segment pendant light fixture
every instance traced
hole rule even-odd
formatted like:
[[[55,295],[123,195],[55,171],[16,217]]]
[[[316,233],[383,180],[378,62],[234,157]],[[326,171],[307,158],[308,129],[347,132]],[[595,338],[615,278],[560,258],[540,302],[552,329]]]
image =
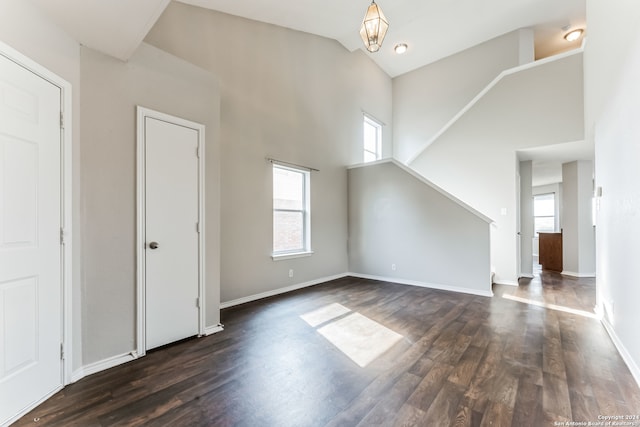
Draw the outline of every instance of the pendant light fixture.
[[[360,34],[365,46],[369,52],[377,52],[380,48],[389,27],[388,21],[387,20],[379,6],[373,0],[371,4],[368,8],[360,30]]]

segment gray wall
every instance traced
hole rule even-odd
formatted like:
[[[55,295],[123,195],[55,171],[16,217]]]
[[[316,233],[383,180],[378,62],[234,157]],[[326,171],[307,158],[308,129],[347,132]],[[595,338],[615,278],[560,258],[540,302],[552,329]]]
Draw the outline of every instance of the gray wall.
[[[387,124],[383,130],[383,151],[389,156],[391,140],[391,79],[360,51],[350,53],[336,41],[174,2],[170,5],[146,38],[149,43],[210,71],[219,78],[221,93],[222,219],[221,295],[224,303],[346,272],[348,267],[347,246],[347,174],[344,166],[362,161],[362,110],[366,111]],[[311,225],[313,256],[283,261],[271,260],[272,240],[272,184],[271,165],[264,160],[267,156],[320,169],[311,176]],[[289,269],[294,269],[294,278],[288,278]]]
[[[81,176],[82,187],[83,343],[83,361],[87,364],[132,351],[135,347],[135,302],[136,174],[136,104],[169,114],[204,124],[206,128],[206,271],[207,325],[219,324],[219,287],[220,161],[218,136],[219,118],[219,97],[217,81],[211,74],[144,43],[127,64],[87,48],[81,48],[82,167]]]
[[[562,201],[563,213],[562,225],[563,235],[563,273],[576,276],[595,276],[595,232],[593,227],[592,214],[593,179],[593,163],[589,161],[575,161],[562,165],[563,183]]]
[[[444,195],[425,182],[408,173],[405,168],[394,162],[386,162],[349,169],[349,269],[354,273],[414,282],[442,288],[491,296],[489,232],[490,223]]]
[[[393,79],[393,116],[394,130],[393,141],[394,147],[393,154],[396,159],[405,162],[420,150],[424,144],[428,141],[473,98],[503,71],[519,65],[521,33],[514,31],[400,76]]]
[[[590,142],[595,142],[595,187],[602,189],[596,223],[597,257],[597,282],[598,304],[605,315],[605,320],[617,346],[640,385],[640,337],[637,326],[640,322],[638,274],[637,261],[640,257],[640,198],[638,190],[640,179],[640,169],[637,162],[640,157],[640,84],[638,80],[640,73],[640,3],[636,1],[603,2],[598,0],[587,0],[587,12],[589,19],[589,38],[585,53],[585,131]]]
[[[492,229],[492,262],[498,283],[517,284],[516,191],[516,150],[581,140],[584,134],[582,109],[583,99],[582,66],[582,54],[578,53],[552,62],[540,63],[534,67],[506,76],[410,165],[428,179],[497,222]]]

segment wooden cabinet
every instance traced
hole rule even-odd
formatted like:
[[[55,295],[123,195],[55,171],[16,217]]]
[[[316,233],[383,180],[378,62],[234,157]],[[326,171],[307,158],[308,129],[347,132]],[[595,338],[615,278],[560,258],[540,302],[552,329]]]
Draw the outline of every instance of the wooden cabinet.
[[[560,272],[563,270],[563,258],[562,237],[562,233],[539,233],[539,261],[543,270],[548,270]]]

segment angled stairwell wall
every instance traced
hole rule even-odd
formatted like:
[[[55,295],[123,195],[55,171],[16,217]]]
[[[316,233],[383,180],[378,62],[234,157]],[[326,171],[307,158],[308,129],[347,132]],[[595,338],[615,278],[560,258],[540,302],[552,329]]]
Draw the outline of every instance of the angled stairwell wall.
[[[534,60],[532,35],[526,30],[517,30],[485,42],[393,79],[393,148],[394,158],[405,163],[422,148],[425,142],[431,138],[484,88],[503,71]],[[530,41],[530,49],[525,47]]]
[[[487,296],[491,296],[490,259],[490,219],[444,192],[405,166],[392,159],[350,168],[348,172],[349,212],[349,269],[352,275]]]
[[[517,205],[517,150],[584,140],[582,51],[578,50],[504,72],[478,97],[455,117],[424,150],[415,155],[409,166],[426,178],[479,211],[495,220],[491,236],[491,257],[497,283],[517,284],[517,242],[516,231]]]

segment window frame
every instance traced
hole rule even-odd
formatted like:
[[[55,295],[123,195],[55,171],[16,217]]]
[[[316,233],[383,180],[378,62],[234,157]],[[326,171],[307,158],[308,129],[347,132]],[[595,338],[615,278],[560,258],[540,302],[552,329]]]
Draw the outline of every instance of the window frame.
[[[272,186],[274,183],[275,171],[278,169],[296,173],[300,173],[303,178],[302,193],[302,209],[281,209],[275,207],[275,187],[272,187],[272,260],[280,260],[308,256],[314,253],[311,249],[311,231],[310,182],[311,174],[309,169],[287,165],[275,162],[272,162]],[[303,243],[302,247],[293,249],[275,251],[275,239],[276,237],[274,232],[276,223],[276,212],[297,212],[301,213],[303,218],[302,223],[303,223],[302,236]]]
[[[541,231],[536,230],[536,218],[553,218],[553,231],[542,231],[542,233],[556,233],[557,216],[557,212],[556,205],[557,201],[555,192],[549,192],[547,193],[536,194],[533,196],[534,216],[533,214],[534,226],[534,232],[537,237]],[[537,197],[541,197],[543,196],[550,196],[554,203],[553,208],[553,215],[535,215],[535,202]]]
[[[379,121],[367,114],[363,114],[363,162],[366,163],[373,162],[382,159],[382,133],[383,123]],[[366,126],[370,126],[376,129],[375,151],[371,151],[366,148],[367,144],[366,133]],[[367,153],[373,154],[376,158],[373,160],[367,160]]]

